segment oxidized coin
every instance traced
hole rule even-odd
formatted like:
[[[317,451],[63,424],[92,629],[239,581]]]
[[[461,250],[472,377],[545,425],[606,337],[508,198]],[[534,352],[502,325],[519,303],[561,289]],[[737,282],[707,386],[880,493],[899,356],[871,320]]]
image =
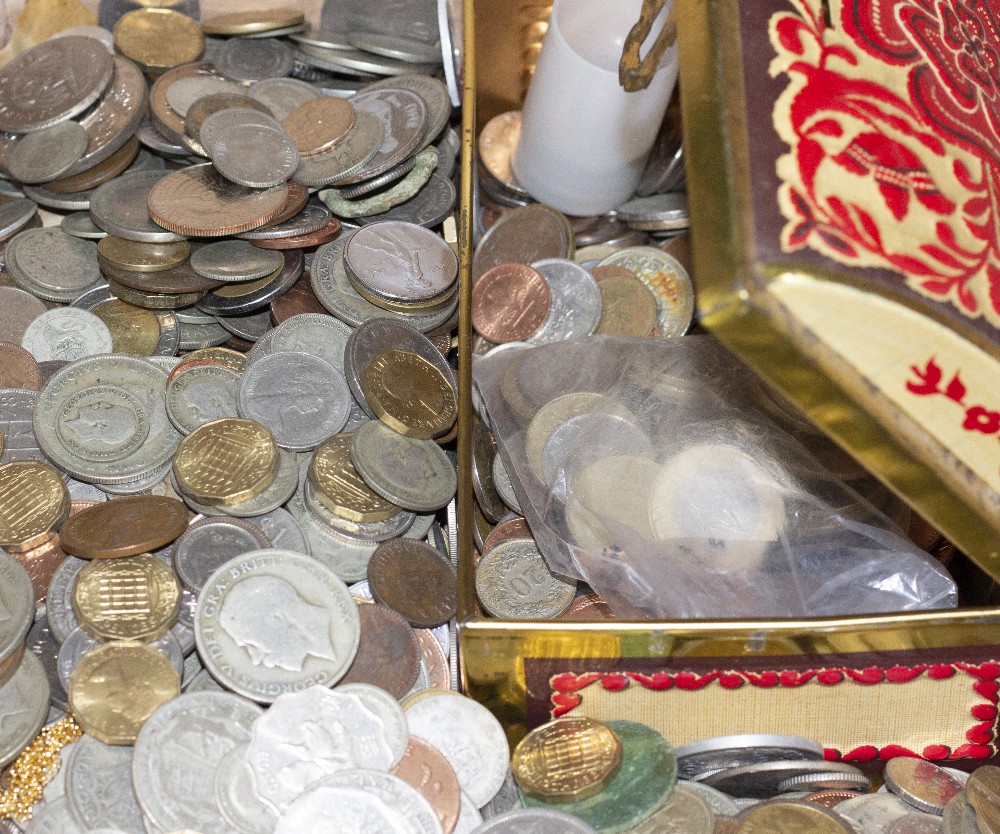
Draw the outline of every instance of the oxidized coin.
[[[352,437],[351,433],[341,433],[326,440],[316,449],[309,466],[308,476],[315,489],[318,500],[333,513],[348,520],[358,522],[373,522],[384,521],[398,514],[401,509],[372,490],[354,468],[350,456]]]
[[[558,719],[534,728],[515,746],[511,764],[514,778],[525,793],[550,802],[585,799],[601,791],[618,771],[621,763],[621,741],[607,724],[585,716]]]
[[[68,515],[70,502],[68,490],[59,474],[52,466],[36,461],[16,461],[0,466],[0,546],[13,552],[29,550],[47,541]]]
[[[177,621],[181,598],[181,588],[172,567],[148,553],[119,559],[92,561],[80,572],[72,595],[73,609],[83,629],[99,640],[134,640],[151,641],[163,636]]]
[[[576,582],[561,578],[552,573],[533,539],[512,539],[498,544],[483,556],[476,567],[475,576],[476,593],[484,608],[492,615],[506,619],[548,619],[557,617],[570,606],[576,592]]]
[[[551,309],[551,292],[548,284],[538,271],[524,263],[502,263],[483,273],[473,288],[471,303],[472,322],[477,332],[490,341],[498,344],[526,339],[537,331],[545,322]]]
[[[359,607],[360,627],[360,641],[358,651],[353,663],[341,680],[341,684],[350,683],[367,683],[379,686],[398,700],[403,698],[416,684],[420,670],[421,649],[413,628],[404,618],[392,609],[382,605],[363,605]]]
[[[772,834],[776,831],[794,831],[806,834],[852,834],[852,828],[834,813],[819,806],[787,801],[776,801],[755,806],[740,814],[737,830],[738,834]]]
[[[170,497],[153,495],[136,495],[114,499],[94,505],[72,516],[60,529],[61,543],[65,551],[80,558],[99,559],[125,557],[158,550],[174,541],[187,529],[188,511],[182,502]]]
[[[398,612],[415,627],[430,628],[445,623],[455,615],[457,599],[457,573],[450,560],[435,548],[425,543],[409,539],[399,538],[384,542],[376,549],[369,562],[367,575],[371,592],[376,600]]]
[[[351,460],[356,470],[372,489],[397,506],[416,512],[431,512],[444,506],[454,497],[457,487],[457,475],[453,464],[438,444],[401,435],[379,420],[367,422],[354,431],[351,443]]]
[[[361,388],[367,403],[379,418],[390,427],[401,434],[421,439],[431,439],[446,432],[455,422],[457,411],[455,392],[445,375],[432,363],[415,353],[394,348],[375,355],[361,376]]]
[[[202,165],[194,165],[167,175],[150,189],[148,206],[150,215],[158,224],[176,233],[192,236],[218,236],[236,234],[260,227],[277,216],[285,204],[288,188],[285,184],[261,190],[255,189],[229,182],[218,173],[212,163]]]
[[[391,773],[417,789],[431,805],[438,817],[443,832],[454,831],[460,816],[462,803],[462,793],[453,768],[439,751],[430,744],[416,737],[410,737],[404,755],[394,766]]]
[[[142,726],[157,708],[180,693],[180,679],[166,655],[146,643],[121,641],[108,643],[94,648],[83,657],[71,674],[69,692],[70,710],[85,732],[106,744],[117,745],[130,745],[134,743]]]
[[[230,505],[255,497],[272,481],[278,466],[278,448],[273,436],[267,428],[253,420],[234,418],[224,418],[201,425],[183,439],[177,449],[172,466],[179,489],[196,501],[210,505]]]
[[[354,659],[360,639],[360,626],[357,607],[345,585],[332,571],[310,557],[281,549],[267,549],[248,552],[223,565],[209,578],[199,598],[195,629],[198,651],[210,673],[229,689],[259,702],[272,702],[282,693],[300,690],[312,685],[332,686],[344,675]]]

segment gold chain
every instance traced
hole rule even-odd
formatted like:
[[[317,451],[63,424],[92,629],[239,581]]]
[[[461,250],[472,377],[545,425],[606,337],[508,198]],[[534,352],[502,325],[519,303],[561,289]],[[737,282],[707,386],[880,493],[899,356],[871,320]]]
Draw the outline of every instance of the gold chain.
[[[5,774],[6,790],[0,791],[0,816],[23,824],[31,819],[33,808],[41,798],[44,788],[57,774],[61,765],[61,751],[64,746],[76,740],[82,735],[82,731],[71,716],[67,715],[42,730],[14,762]]]

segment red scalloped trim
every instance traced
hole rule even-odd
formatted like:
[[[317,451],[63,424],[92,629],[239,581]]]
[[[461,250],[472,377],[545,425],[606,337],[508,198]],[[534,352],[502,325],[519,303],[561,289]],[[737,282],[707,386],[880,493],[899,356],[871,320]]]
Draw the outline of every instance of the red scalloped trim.
[[[974,705],[969,712],[976,723],[965,732],[968,743],[954,749],[942,744],[927,745],[920,753],[898,745],[889,745],[880,748],[867,744],[845,752],[830,748],[825,749],[825,759],[858,762],[883,761],[902,756],[939,760],[964,758],[985,759],[996,754],[998,704],[1000,700],[1000,663],[992,661],[979,664],[963,663],[881,667],[854,669],[843,667],[808,670],[778,670],[759,672],[736,670],[717,670],[703,675],[689,671],[659,672],[649,675],[634,672],[588,673],[563,673],[550,678],[552,717],[561,717],[582,704],[581,690],[597,682],[606,691],[624,691],[634,683],[650,691],[664,691],[674,688],[686,691],[698,691],[717,682],[721,689],[736,690],[748,685],[760,688],[798,688],[812,681],[824,686],[835,686],[849,680],[862,685],[903,684],[917,680],[923,675],[932,680],[945,680],[961,672],[975,679],[971,689],[989,703]]]

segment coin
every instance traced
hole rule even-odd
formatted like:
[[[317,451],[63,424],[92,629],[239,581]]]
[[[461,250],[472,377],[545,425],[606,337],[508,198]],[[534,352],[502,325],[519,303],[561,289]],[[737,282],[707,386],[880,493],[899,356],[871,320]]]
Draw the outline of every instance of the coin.
[[[355,657],[360,636],[358,611],[344,583],[329,570],[308,556],[274,548],[247,552],[220,567],[205,584],[210,591],[200,596],[195,624],[195,634],[199,652],[212,675],[230,689],[254,700],[271,703],[281,694],[316,684],[330,686],[344,675]]]
[[[594,834],[595,829],[585,821],[574,815],[549,808],[519,808],[492,815],[489,819],[475,828],[476,834],[515,834],[519,832],[535,830],[544,831],[548,834]]]
[[[198,274],[215,281],[230,282],[251,281],[271,274],[283,265],[284,260],[279,253],[263,251],[244,241],[234,240],[225,240],[208,244],[196,250],[191,256],[191,266]]]
[[[264,188],[282,185],[288,181],[297,169],[299,154],[291,141],[282,130],[266,125],[253,124],[236,126],[219,132],[213,143],[209,152],[215,168],[229,181],[253,188]]]
[[[252,420],[233,418],[224,418],[201,425],[183,439],[177,449],[172,466],[179,488],[197,501],[210,505],[233,504],[255,497],[272,481],[278,466],[278,450],[273,436],[267,428]]]
[[[985,834],[1000,831],[1000,768],[992,765],[986,765],[978,768],[970,775],[966,792],[967,799],[975,811],[976,819]]]
[[[356,110],[370,113],[381,120],[384,130],[384,137],[374,157],[359,171],[342,179],[339,185],[348,185],[378,176],[396,166],[417,151],[425,135],[428,122],[427,106],[423,99],[415,93],[401,88],[368,89],[348,99]]]
[[[19,286],[46,300],[68,303],[102,280],[98,264],[96,244],[68,235],[60,229],[49,227],[20,231],[9,241],[5,254],[5,269]]]
[[[88,141],[87,131],[78,123],[73,121],[64,121],[38,131],[26,134],[15,143],[7,164],[11,176],[23,183],[40,183],[55,179],[66,172],[80,159],[87,147]]]
[[[204,40],[197,22],[192,18],[171,8],[139,8],[124,14],[116,23],[113,31],[115,46],[122,54],[138,63],[151,73],[158,74],[166,70],[198,60],[204,48]]]
[[[237,417],[237,399],[240,375],[231,369],[212,363],[201,365],[190,363],[189,367],[172,376],[168,383],[166,395],[166,406],[168,417],[181,433],[188,434],[199,426],[216,419]]]
[[[150,192],[169,174],[162,170],[129,171],[96,188],[91,203],[91,216],[97,225],[109,233],[125,239],[149,243],[168,243],[180,241],[180,237],[150,219],[147,206]]]
[[[66,551],[81,558],[117,558],[155,551],[173,542],[186,530],[188,522],[187,510],[179,500],[163,496],[138,495],[118,498],[92,506],[72,516],[60,529],[61,544]]]
[[[153,243],[133,241],[109,234],[98,242],[98,257],[100,262],[107,263],[120,270],[143,272],[156,272],[173,268],[188,259],[191,249],[187,241],[177,241],[165,243]]]
[[[434,809],[442,830],[446,832],[455,830],[460,818],[462,803],[462,793],[453,768],[436,748],[418,738],[410,737],[404,755],[393,767],[392,774],[406,782],[421,792]]]
[[[24,551],[32,549],[48,540],[68,515],[69,507],[69,494],[60,476],[52,467],[38,461],[16,461],[0,466],[0,546],[10,551]]]
[[[572,258],[574,251],[574,235],[566,217],[552,208],[538,204],[534,204],[514,209],[506,214],[485,234],[476,248],[473,259],[473,280],[477,282],[486,271],[500,264],[511,263],[531,263],[548,258]]]
[[[388,692],[397,700],[403,698],[413,687],[417,681],[420,670],[421,649],[413,628],[406,620],[392,609],[382,605],[359,605],[360,629],[360,644],[354,661],[340,683],[367,683],[375,685]]]
[[[414,540],[400,538],[383,542],[376,550],[369,563],[367,576],[372,594],[377,601],[395,610],[415,627],[428,628],[447,622],[454,615],[457,601],[457,573],[450,560],[431,546]]]
[[[79,573],[72,597],[74,612],[85,631],[100,640],[155,640],[167,632],[177,621],[181,591],[175,572],[162,561],[147,553],[113,560],[94,560]]]
[[[768,734],[745,734],[709,738],[676,747],[679,778],[688,780],[697,779],[713,771],[770,761],[813,760],[818,761],[823,759],[824,751],[821,745],[810,739],[797,736]]]
[[[0,713],[7,717],[0,733],[0,767],[4,767],[14,760],[41,729],[49,710],[49,685],[42,664],[31,651],[25,651],[16,666],[16,671],[0,688]]]
[[[518,263],[503,263],[492,268],[481,275],[472,292],[472,320],[477,332],[494,343],[503,343],[523,340],[535,333],[545,322],[551,309],[551,292],[548,284],[539,272],[526,264]]]
[[[393,348],[375,355],[361,376],[361,388],[367,403],[379,418],[398,433],[419,439],[431,439],[447,431],[455,421],[457,412],[455,393],[445,375],[436,366],[417,354]]]
[[[8,342],[0,341],[0,387],[40,390],[42,382],[41,373],[37,362],[30,352],[19,345]]]
[[[298,25],[304,21],[304,13],[294,8],[269,8],[271,9],[227,13],[214,16],[202,22],[201,27],[203,33],[207,35],[242,35],[262,33]]]
[[[476,567],[475,576],[476,593],[484,608],[492,615],[506,619],[551,619],[559,616],[572,603],[576,590],[576,582],[553,574],[533,539],[512,539],[497,544],[484,554]]]
[[[788,760],[773,760],[732,767],[703,776],[699,781],[733,796],[763,799],[775,796],[782,791],[780,785],[793,776],[825,772],[832,779],[840,775],[845,776],[852,786],[866,779],[857,768],[845,763],[828,761]]]
[[[352,176],[375,157],[385,137],[385,128],[377,116],[368,112],[356,112],[354,126],[342,140],[327,150],[316,154],[301,156],[294,180],[308,186],[318,187],[337,183]]]
[[[653,294],[658,308],[658,324],[662,337],[682,336],[690,327],[694,311],[694,292],[687,272],[677,259],[656,247],[636,246],[620,250],[602,260],[600,266],[622,266],[634,272]]]
[[[0,339],[20,345],[25,330],[31,322],[46,310],[45,306],[32,294],[24,290],[15,287],[3,286],[0,290]]]
[[[530,344],[538,344],[591,335],[596,329],[602,314],[602,296],[597,282],[585,269],[569,259],[546,259],[532,263],[532,267],[540,273],[550,288],[551,305],[547,318],[537,330],[525,338]]]
[[[137,831],[142,829],[142,814],[132,790],[131,766],[133,757],[131,747],[106,745],[90,734],[85,734],[63,752],[63,769],[65,773],[66,795],[71,814],[78,824],[87,829],[105,826],[124,831]]]
[[[160,706],[180,693],[179,676],[163,653],[145,643],[116,641],[97,647],[85,655],[71,676],[69,694],[71,711],[86,733],[107,744],[133,744],[145,720]]]
[[[251,82],[274,77],[282,77],[288,75],[294,67],[294,60],[291,49],[284,42],[271,37],[266,38],[232,38],[224,42],[212,58],[215,69],[226,78],[240,82]]]
[[[492,118],[483,127],[478,139],[479,159],[488,172],[506,187],[517,194],[526,196],[528,192],[518,183],[511,167],[511,156],[519,140],[521,127],[521,111],[508,111]]]
[[[298,150],[304,156],[311,156],[329,150],[342,141],[353,128],[356,120],[356,112],[353,105],[348,101],[332,97],[314,98],[298,106],[283,121],[283,126]]]
[[[852,829],[835,814],[819,806],[786,801],[779,801],[770,803],[763,803],[750,809],[740,816],[738,830],[739,834],[762,834],[780,830],[792,830],[817,834],[851,834]]]

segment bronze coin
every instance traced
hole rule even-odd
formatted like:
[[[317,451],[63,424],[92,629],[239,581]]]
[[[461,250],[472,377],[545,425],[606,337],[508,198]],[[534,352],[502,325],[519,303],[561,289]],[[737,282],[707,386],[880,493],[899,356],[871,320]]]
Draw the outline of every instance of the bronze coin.
[[[140,149],[140,142],[133,136],[126,141],[124,145],[105,160],[86,170],[71,176],[47,182],[45,188],[56,193],[76,193],[95,188],[104,183],[109,181],[126,170],[136,158]]]
[[[81,558],[94,559],[120,558],[153,551],[171,543],[187,529],[188,515],[186,507],[181,501],[172,498],[150,495],[136,495],[110,500],[86,509],[66,521],[59,532],[64,551]]]
[[[432,631],[427,629],[414,629],[421,651],[431,689],[450,690],[451,686],[451,680],[449,659]]]
[[[617,618],[605,600],[597,593],[592,592],[578,595],[559,619],[569,620],[588,621],[613,620]]]
[[[367,576],[372,594],[376,601],[388,606],[404,617],[412,625],[419,628],[431,628],[445,623],[455,615],[457,598],[457,573],[450,560],[428,544],[410,539],[400,538],[383,542],[374,552],[369,563]]]
[[[370,604],[358,606],[360,621],[360,642],[355,659],[339,683],[368,683],[382,688],[398,700],[404,697],[413,687],[419,675],[421,651],[414,629],[395,611],[383,605]]]
[[[47,309],[41,301],[31,294],[13,284],[6,273],[0,272],[0,340],[20,345],[21,340],[29,324]]]
[[[330,150],[342,141],[350,132],[356,121],[356,112],[353,105],[347,100],[334,97],[324,96],[304,103],[293,110],[284,120],[282,124],[286,133],[295,145],[301,156],[311,156]]]
[[[0,388],[16,388],[36,390],[40,390],[42,385],[41,375],[37,361],[31,353],[19,345],[10,342],[0,341]]]
[[[485,273],[494,266],[505,263],[532,263],[539,260],[555,257],[572,259],[575,249],[573,230],[565,215],[550,207],[540,204],[530,204],[504,213],[483,237],[474,254],[472,271],[473,281],[478,282]]]
[[[259,228],[261,230],[271,228],[289,220],[300,212],[308,202],[310,189],[300,184],[290,181],[287,183],[288,189],[288,194],[285,205],[273,219]]]
[[[336,218],[331,218],[324,226],[317,230],[305,234],[281,238],[251,240],[252,245],[260,249],[279,250],[305,248],[318,246],[334,240],[339,236],[342,226],[341,221]]]
[[[279,325],[296,314],[309,313],[328,314],[326,308],[320,303],[312,289],[310,275],[304,272],[291,289],[272,301],[270,305],[271,318],[275,325]]]
[[[821,790],[803,797],[804,801],[820,805],[829,809],[833,808],[841,802],[864,795],[858,792],[842,790]]]
[[[496,525],[483,542],[483,551],[484,555],[495,546],[507,540],[518,538],[534,538],[525,519],[520,516],[501,521]]]
[[[418,738],[411,736],[401,760],[393,766],[391,773],[420,792],[431,805],[437,816],[443,832],[452,832],[457,824],[461,809],[461,789],[453,767],[443,755],[432,745]]]
[[[634,272],[624,267],[609,265],[596,267],[590,272],[598,282],[602,301],[601,317],[594,334],[647,337],[653,334],[657,326],[657,307],[655,298],[649,289]]]
[[[100,263],[102,272],[117,283],[130,289],[146,293],[169,294],[203,293],[222,286],[223,282],[212,280],[201,276],[192,269],[189,258],[176,265],[155,272],[128,270],[121,269],[101,258]],[[190,245],[192,253],[205,244],[193,241]]]
[[[60,545],[60,539],[58,535],[53,535],[49,540],[29,550],[19,553],[9,554],[24,567],[28,574],[35,594],[36,606],[44,603],[48,587],[57,569],[66,559],[67,555]]]
[[[477,332],[485,338],[497,344],[523,340],[534,333],[545,321],[551,308],[551,292],[548,284],[540,273],[525,263],[502,263],[485,272],[473,288],[471,303],[472,323]]]

